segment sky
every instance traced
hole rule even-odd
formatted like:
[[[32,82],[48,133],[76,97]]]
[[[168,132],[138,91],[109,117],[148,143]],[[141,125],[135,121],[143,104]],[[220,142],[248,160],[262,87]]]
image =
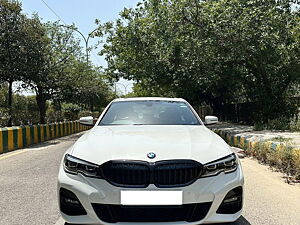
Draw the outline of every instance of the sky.
[[[140,0],[19,0],[22,4],[23,12],[29,16],[37,12],[44,22],[61,20],[61,24],[70,25],[74,23],[77,28],[86,36],[97,27],[95,23],[95,19],[99,19],[101,22],[105,22],[117,19],[119,16],[119,12],[126,8],[134,7]],[[101,48],[101,47],[90,52],[90,58],[95,65],[106,67],[107,65],[104,57],[97,55]],[[132,83],[133,82],[121,79],[118,83],[117,87],[120,92],[125,93],[125,86],[127,86],[127,92],[132,90]],[[89,46],[97,43],[101,39],[97,38],[94,38],[89,40]],[[75,32],[80,40],[84,43],[81,37]]]

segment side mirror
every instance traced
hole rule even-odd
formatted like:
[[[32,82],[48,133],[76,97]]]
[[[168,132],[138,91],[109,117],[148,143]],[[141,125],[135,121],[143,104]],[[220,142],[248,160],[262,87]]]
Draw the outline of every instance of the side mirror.
[[[80,124],[88,126],[94,126],[94,121],[92,116],[89,116],[85,117],[81,117],[79,120]]]
[[[205,125],[209,125],[218,123],[218,117],[214,116],[205,116]]]

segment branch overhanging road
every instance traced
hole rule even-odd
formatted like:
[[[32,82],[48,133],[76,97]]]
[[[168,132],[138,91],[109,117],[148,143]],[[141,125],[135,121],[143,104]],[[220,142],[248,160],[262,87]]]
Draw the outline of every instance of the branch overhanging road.
[[[64,223],[59,214],[57,200],[56,187],[58,170],[61,159],[65,151],[69,147],[79,138],[81,134],[76,134],[71,136],[65,137],[25,149],[2,155],[0,155],[0,225],[63,225]],[[245,175],[245,199],[243,216],[234,224],[237,225],[296,225],[300,225],[300,189],[299,185],[289,185],[284,182],[280,173],[270,171],[267,166],[261,165],[254,160],[247,158],[241,159]]]

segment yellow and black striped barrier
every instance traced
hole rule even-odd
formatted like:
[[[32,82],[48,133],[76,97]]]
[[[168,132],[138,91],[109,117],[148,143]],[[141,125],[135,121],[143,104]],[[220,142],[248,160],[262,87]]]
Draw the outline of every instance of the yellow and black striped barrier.
[[[221,128],[222,129],[211,129],[216,133],[222,137],[226,142],[232,146],[240,148],[244,150],[246,154],[255,157],[264,163],[268,163],[272,167],[278,168],[281,171],[293,176],[297,183],[300,181],[300,150],[299,146],[294,146],[287,142],[283,142],[275,141],[271,139],[267,140],[260,140],[256,138],[252,138],[252,136],[247,133],[236,133],[229,130],[225,130]]]
[[[8,127],[4,128],[0,128],[0,154],[4,153],[29,146],[35,144],[43,142],[52,139],[72,134],[80,132],[89,129],[90,127],[82,125],[77,121],[70,121],[68,122],[62,122],[42,125],[22,126]]]

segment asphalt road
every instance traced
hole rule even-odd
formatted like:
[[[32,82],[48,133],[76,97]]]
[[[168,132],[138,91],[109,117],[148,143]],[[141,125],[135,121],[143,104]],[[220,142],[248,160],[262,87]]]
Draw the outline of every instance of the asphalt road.
[[[77,134],[52,141],[23,150],[15,151],[11,153],[0,155],[0,225],[63,225],[64,223],[59,214],[57,205],[56,186],[58,169],[62,156],[66,149],[74,143],[81,134]],[[247,158],[241,160],[245,175],[245,200],[243,216],[234,224],[237,225],[300,225],[300,185],[287,185],[283,180],[280,173],[270,171],[267,166],[261,165],[254,160]]]

